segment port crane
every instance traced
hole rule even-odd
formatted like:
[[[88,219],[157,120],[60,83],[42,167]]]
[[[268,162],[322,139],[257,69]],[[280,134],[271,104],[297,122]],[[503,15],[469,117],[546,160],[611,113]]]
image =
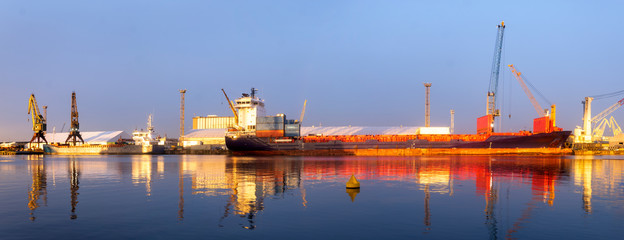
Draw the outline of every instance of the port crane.
[[[236,129],[240,128],[238,124],[239,123],[239,119],[238,114],[232,103],[229,99],[229,98],[224,90],[225,89],[221,89],[224,95],[225,96],[228,103],[234,115],[235,123],[234,125]],[[252,93],[253,95],[253,90]]]
[[[40,113],[38,107],[36,99],[34,94],[31,94],[29,101],[28,112],[31,116],[33,125],[32,130],[35,132],[29,143],[33,143],[35,139],[38,147],[42,139],[47,145],[47,141],[45,137],[45,132],[47,127],[46,120]]]
[[[505,26],[504,21],[498,26],[497,36],[495,44],[495,48],[490,79],[489,88],[487,94],[486,111],[486,115],[478,118],[477,123],[477,134],[487,134],[493,132],[494,121],[496,117],[500,116],[500,110],[496,108],[496,95],[498,87],[498,83],[500,70],[500,64],[502,51],[503,39]]]
[[[576,128],[575,135],[580,137],[574,139],[576,143],[590,143],[595,140],[601,140],[605,129],[608,125],[613,130],[614,136],[622,133],[621,129],[613,117],[609,119],[606,118],[624,104],[624,98],[623,98],[612,105],[595,116],[591,118],[591,104],[595,97],[586,97],[582,102],[584,106],[583,121],[583,129]],[[611,94],[606,94],[595,96],[598,99],[606,97],[613,97],[615,93],[609,93]],[[596,128],[592,130],[592,126],[596,126]],[[616,93],[620,93],[621,91]]]
[[[614,136],[622,132],[619,126],[613,117],[608,120],[606,118],[624,104],[624,98],[623,98],[592,118],[591,119],[591,126],[598,126],[592,130],[594,131],[586,131],[586,134],[592,133],[592,140],[599,140],[602,138],[605,128],[607,125],[612,128]]]
[[[533,132],[536,133],[542,133],[556,131],[561,129],[556,127],[556,105],[551,104],[550,113],[548,109],[542,108],[526,84],[526,80],[521,73],[517,70],[513,64],[508,66],[519,83],[532,104],[539,117],[539,118],[534,119]]]
[[[65,143],[70,143],[75,146],[78,140],[84,145],[84,141],[79,131],[78,113],[76,100],[76,96],[75,92],[72,92],[71,103],[71,112],[70,119],[71,117],[70,131]]]

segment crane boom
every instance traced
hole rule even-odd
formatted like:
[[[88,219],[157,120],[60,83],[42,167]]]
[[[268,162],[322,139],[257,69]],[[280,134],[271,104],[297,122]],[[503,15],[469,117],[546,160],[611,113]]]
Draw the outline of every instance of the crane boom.
[[[223,88],[222,91],[223,92],[234,115],[235,121],[235,125],[238,125],[238,115],[232,103],[229,99],[229,98],[225,92]]]
[[[307,101],[307,98],[305,101],[304,99],[304,103],[302,111],[300,117],[299,122],[302,123],[305,113]]]
[[[536,111],[540,117],[544,117],[548,114],[546,114],[547,110],[543,109],[539,104],[530,90],[527,86],[522,76],[521,77],[521,72],[518,72],[513,65],[508,65],[508,66],[511,70],[514,76],[518,81],[526,94],[531,102]]]
[[[624,105],[624,98],[623,98],[611,106],[595,116],[591,119],[592,124],[596,124],[597,123],[612,113],[616,110],[621,106]]]
[[[500,65],[502,50],[503,39],[505,26],[503,21],[498,27],[497,35],[493,60],[490,80],[488,93],[487,96],[487,108],[486,115],[500,116],[500,111],[496,107],[496,95],[498,87],[498,83],[500,70]]]

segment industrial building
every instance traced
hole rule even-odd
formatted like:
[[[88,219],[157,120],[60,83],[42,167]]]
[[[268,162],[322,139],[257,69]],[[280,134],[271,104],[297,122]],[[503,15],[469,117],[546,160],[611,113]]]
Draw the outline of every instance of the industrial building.
[[[207,148],[213,149],[216,148],[223,148],[225,145],[225,140],[224,138],[228,128],[234,127],[235,119],[234,117],[222,117],[215,115],[209,115],[204,117],[200,116],[193,117],[193,121],[192,130],[185,132],[182,142],[182,146],[187,147],[203,145]]]
[[[89,144],[93,145],[98,144],[112,144],[118,142],[120,138],[126,140],[128,139],[132,139],[131,135],[123,131],[94,131],[90,132],[81,132],[82,137],[84,140],[85,144]],[[59,143],[64,144],[68,137],[70,132],[52,133],[47,132],[46,137],[49,143]]]

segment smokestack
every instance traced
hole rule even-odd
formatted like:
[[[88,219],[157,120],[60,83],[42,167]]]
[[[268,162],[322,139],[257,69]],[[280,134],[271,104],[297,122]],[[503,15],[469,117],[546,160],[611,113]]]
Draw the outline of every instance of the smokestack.
[[[426,102],[425,123],[425,127],[430,127],[430,91],[431,83],[424,83],[424,85],[426,88]]]

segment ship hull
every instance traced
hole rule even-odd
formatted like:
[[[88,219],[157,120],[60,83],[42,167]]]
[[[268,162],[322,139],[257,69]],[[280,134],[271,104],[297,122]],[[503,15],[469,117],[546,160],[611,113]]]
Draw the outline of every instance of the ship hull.
[[[155,154],[164,153],[164,146],[159,146],[157,145],[151,146],[131,145],[119,144],[112,145],[94,145],[72,146],[66,146],[44,145],[44,150],[46,154],[71,155],[88,155],[111,154]]]
[[[270,138],[260,138],[252,135],[235,137],[226,136],[227,148],[235,154],[252,155],[346,155],[387,156],[434,155],[443,155],[492,154],[566,154],[568,149],[561,149],[572,132],[568,131],[559,131],[557,132],[535,134],[519,136],[493,135],[482,141],[464,141],[460,140],[440,141],[431,141],[417,138],[398,141],[381,142],[376,140],[370,140],[359,142],[327,141],[321,142],[306,142],[304,138],[293,139],[292,142],[276,142]]]

